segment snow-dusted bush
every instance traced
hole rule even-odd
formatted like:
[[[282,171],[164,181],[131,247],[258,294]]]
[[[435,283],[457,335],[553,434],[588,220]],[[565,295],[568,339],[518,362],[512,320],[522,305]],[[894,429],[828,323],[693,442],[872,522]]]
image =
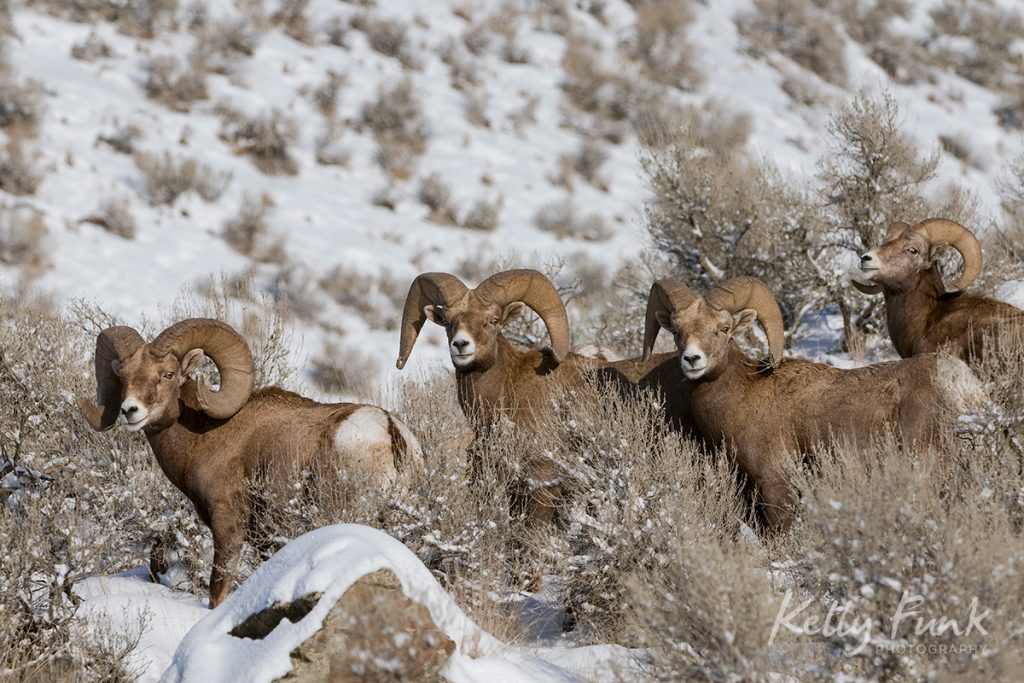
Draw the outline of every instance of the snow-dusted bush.
[[[248,155],[254,166],[262,172],[271,175],[296,175],[299,170],[298,163],[293,156],[291,150],[298,140],[298,130],[296,122],[276,109],[254,117],[250,117],[226,107],[220,107],[223,118],[222,137],[235,147],[237,152]]]
[[[347,82],[347,77],[343,74],[332,70],[328,70],[325,76],[324,82],[315,88],[312,94],[313,100],[322,115],[329,118],[334,116],[337,104],[338,95]]]
[[[264,22],[261,13],[257,12],[256,16],[236,17],[208,23],[204,22],[197,38],[195,53],[207,69],[215,73],[230,74],[235,71],[237,63],[253,55],[259,43]]]
[[[341,139],[347,127],[334,119],[327,119],[323,128],[317,136],[314,143],[315,158],[318,164],[347,167],[352,157],[352,151],[340,143]]]
[[[319,389],[330,394],[368,398],[374,394],[380,371],[380,366],[376,357],[361,350],[343,346],[327,341],[321,353],[311,358],[310,377]],[[358,482],[363,486],[368,486],[368,482]]]
[[[408,289],[408,282],[394,276],[386,269],[379,273],[369,273],[345,264],[337,264],[318,281],[318,285],[339,304],[352,308],[362,316],[373,329],[397,330],[402,308]]]
[[[70,52],[72,57],[83,61],[93,61],[111,57],[113,53],[112,48],[95,34],[90,34],[85,40],[73,45]]]
[[[287,35],[299,42],[312,45],[314,37],[309,25],[308,19],[305,15],[311,0],[280,0],[276,10],[272,17],[273,22],[281,27]]]
[[[142,130],[137,126],[133,124],[119,125],[113,132],[106,134],[102,133],[97,136],[96,142],[107,145],[116,151],[123,154],[132,154],[135,150],[135,144],[142,135]]]
[[[155,205],[170,205],[180,196],[189,192],[196,192],[204,201],[213,202],[219,198],[230,181],[232,175],[227,172],[216,172],[210,167],[191,158],[176,158],[166,151],[162,155],[140,152],[134,155],[134,161],[144,180],[149,201]]]
[[[1019,89],[1024,83],[1024,56],[1015,48],[1024,32],[1024,14],[1019,6],[1006,6],[992,2],[965,3],[954,0],[945,0],[929,12],[933,23],[931,47],[940,64],[982,86],[1000,89]]]
[[[207,99],[209,95],[206,84],[206,64],[200,59],[193,58],[184,63],[172,54],[149,58],[142,67],[145,78],[144,88],[147,96],[176,111],[187,112],[195,102]]]

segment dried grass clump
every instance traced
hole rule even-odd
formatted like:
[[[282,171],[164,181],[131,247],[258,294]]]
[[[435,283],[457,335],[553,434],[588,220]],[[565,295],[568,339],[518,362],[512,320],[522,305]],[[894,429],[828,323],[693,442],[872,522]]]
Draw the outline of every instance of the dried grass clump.
[[[209,97],[206,85],[206,66],[202,59],[192,58],[185,65],[175,56],[166,55],[148,59],[143,66],[145,77],[144,87],[147,96],[176,111],[187,112],[195,102],[205,100]]]
[[[28,79],[20,83],[15,81],[10,74],[4,73],[0,78],[0,128],[7,129],[19,129],[25,132],[32,132],[37,128],[47,109],[43,100],[44,90],[42,83],[33,79]]]
[[[375,329],[393,330],[397,329],[401,314],[401,309],[407,290],[407,283],[385,270],[376,275],[338,264],[318,281],[318,286],[340,305],[352,308],[364,318],[369,326]]]
[[[38,268],[42,264],[47,252],[44,242],[47,230],[41,214],[28,207],[14,207],[0,204],[0,264]]]
[[[112,48],[95,34],[90,34],[84,41],[74,44],[71,48],[70,54],[75,59],[86,61],[94,61],[111,57],[113,54]]]
[[[467,229],[486,232],[491,232],[498,228],[500,208],[500,202],[492,202],[484,199],[476,200],[459,222],[460,226]]]
[[[846,83],[847,73],[843,49],[844,42],[835,27],[834,17],[805,0],[754,0],[754,10],[739,17],[737,23],[739,31],[747,39],[750,51],[756,56],[762,56],[770,51],[778,51],[828,82],[841,86]]]
[[[313,91],[313,100],[317,108],[323,116],[329,118],[334,116],[336,110],[338,97],[340,92],[345,86],[347,82],[347,77],[343,74],[329,69],[326,74],[324,82]]]
[[[272,210],[273,204],[268,196],[258,197],[247,194],[243,199],[237,215],[224,224],[222,235],[227,244],[240,253],[258,262],[283,264],[287,259],[283,237],[274,233],[267,219]]]
[[[202,62],[208,70],[214,73],[230,75],[236,71],[238,63],[252,56],[258,47],[265,21],[260,11],[254,6],[250,8],[255,14],[212,22],[204,22],[197,38],[195,54],[200,56]]]
[[[349,27],[364,33],[372,49],[383,55],[396,58],[405,68],[416,69],[420,66],[411,51],[407,25],[395,19],[377,17],[367,13],[359,13],[352,17]]]
[[[636,3],[636,20],[633,49],[635,56],[644,66],[647,73],[654,81],[678,88],[691,89],[700,84],[704,76],[695,68],[691,45],[687,39],[687,30],[694,18],[690,3],[679,0],[644,0]]]
[[[135,150],[135,144],[142,135],[142,130],[137,126],[133,124],[127,124],[118,127],[112,133],[106,134],[101,133],[97,137],[97,143],[102,143],[123,154],[132,154]]]
[[[276,109],[255,117],[249,117],[241,113],[224,109],[221,137],[233,145],[237,153],[247,155],[258,170],[269,175],[296,175],[299,169],[298,163],[292,155],[291,148],[297,143],[298,129],[295,122]]]
[[[80,23],[93,24],[106,21],[115,24],[121,33],[139,38],[152,39],[158,32],[176,29],[178,0],[77,0],[73,2],[65,2],[61,0],[32,0],[29,4],[38,7],[52,15]]]
[[[10,135],[4,148],[0,155],[0,189],[11,194],[20,196],[33,195],[44,178],[45,171],[37,165],[37,155],[24,151],[22,139],[19,135]]]
[[[539,230],[551,233],[560,239],[569,237],[586,241],[605,241],[611,238],[613,233],[607,226],[602,216],[595,214],[579,215],[571,200],[566,200],[550,203],[540,208],[534,216],[534,224]]]
[[[130,202],[127,198],[122,197],[117,199],[109,198],[103,201],[96,213],[83,218],[80,222],[94,224],[112,234],[125,239],[134,239],[136,232],[136,225]]]
[[[341,144],[341,139],[347,127],[343,124],[333,119],[328,119],[319,135],[315,138],[314,148],[316,162],[322,165],[347,167],[352,155],[351,151]]]
[[[428,220],[445,225],[454,225],[458,223],[454,206],[452,202],[450,188],[439,173],[434,172],[421,180],[416,198],[429,209]]]
[[[149,201],[155,205],[170,205],[180,196],[186,193],[195,192],[206,202],[214,202],[220,198],[232,178],[230,172],[215,172],[208,166],[190,158],[174,158],[168,151],[160,155],[143,152],[134,154],[134,161],[144,180]]]
[[[406,78],[392,86],[382,86],[378,91],[376,99],[363,106],[360,122],[372,130],[379,146],[378,163],[394,177],[403,178],[410,175],[417,156],[425,150],[430,132],[423,118],[423,106],[410,78]]]
[[[310,0],[281,0],[272,18],[273,23],[281,27],[288,36],[301,43],[311,45],[314,41],[314,35],[309,26],[309,21],[306,15]]]

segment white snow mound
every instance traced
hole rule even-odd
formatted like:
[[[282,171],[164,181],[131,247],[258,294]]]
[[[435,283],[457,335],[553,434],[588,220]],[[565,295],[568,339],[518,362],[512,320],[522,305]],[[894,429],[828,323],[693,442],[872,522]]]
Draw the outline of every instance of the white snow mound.
[[[381,569],[391,570],[397,577],[406,596],[426,607],[435,623],[457,646],[443,673],[450,680],[459,682],[492,681],[563,681],[611,679],[614,672],[635,668],[629,650],[616,646],[598,646],[571,649],[547,648],[528,651],[504,644],[474,624],[414,554],[400,542],[380,531],[360,525],[340,524],[312,531],[291,542],[263,565],[221,605],[197,623],[184,638],[162,680],[171,683],[182,681],[273,681],[291,670],[289,653],[319,630],[325,617],[337,601],[360,577]],[[259,641],[231,636],[230,631],[251,615],[280,602],[289,602],[318,591],[323,595],[312,611],[295,624],[284,619],[269,635]]]

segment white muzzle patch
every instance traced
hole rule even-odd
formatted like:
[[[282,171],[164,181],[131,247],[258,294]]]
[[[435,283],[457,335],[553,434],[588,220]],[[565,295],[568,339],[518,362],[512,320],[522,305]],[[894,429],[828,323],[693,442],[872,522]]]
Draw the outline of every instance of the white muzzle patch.
[[[119,419],[128,431],[137,431],[141,429],[148,423],[149,417],[149,411],[142,403],[133,397],[128,397],[122,402]]]
[[[878,255],[877,249],[872,249],[862,255],[859,273],[854,272],[861,277],[858,279],[870,284],[873,274],[881,268],[881,261]]]
[[[681,368],[685,376],[689,379],[696,379],[703,375],[708,365],[707,358],[698,344],[690,341],[680,353],[680,362]]]
[[[476,346],[475,341],[472,336],[463,330],[459,330],[453,337],[449,345],[450,354],[454,365],[458,367],[469,365],[473,362],[476,350]]]

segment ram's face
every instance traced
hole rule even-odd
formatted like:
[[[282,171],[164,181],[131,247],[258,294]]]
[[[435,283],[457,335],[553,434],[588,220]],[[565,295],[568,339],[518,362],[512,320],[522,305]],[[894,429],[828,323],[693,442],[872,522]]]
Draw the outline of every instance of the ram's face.
[[[122,400],[119,421],[130,431],[136,431],[148,426],[165,427],[178,418],[180,388],[184,380],[179,361],[173,354],[156,355],[147,344],[141,347],[129,358],[113,362],[113,370],[121,378]]]
[[[931,268],[941,256],[947,245],[943,243],[932,244],[923,236],[906,229],[901,233],[862,255],[860,267],[862,280],[897,292],[910,291],[917,285],[921,272]]]
[[[673,335],[682,371],[687,378],[693,380],[716,376],[728,361],[729,343],[734,335],[750,326],[756,317],[754,310],[747,309],[734,315],[724,310],[713,308],[702,299],[698,299],[686,308],[670,314],[662,312],[658,314],[658,320],[662,327]]]
[[[461,371],[484,370],[494,365],[497,353],[497,339],[503,327],[516,318],[525,307],[522,303],[514,302],[503,308],[491,303],[464,300],[453,306],[429,305],[424,308],[428,318],[445,328],[449,345],[449,352],[454,366]]]

